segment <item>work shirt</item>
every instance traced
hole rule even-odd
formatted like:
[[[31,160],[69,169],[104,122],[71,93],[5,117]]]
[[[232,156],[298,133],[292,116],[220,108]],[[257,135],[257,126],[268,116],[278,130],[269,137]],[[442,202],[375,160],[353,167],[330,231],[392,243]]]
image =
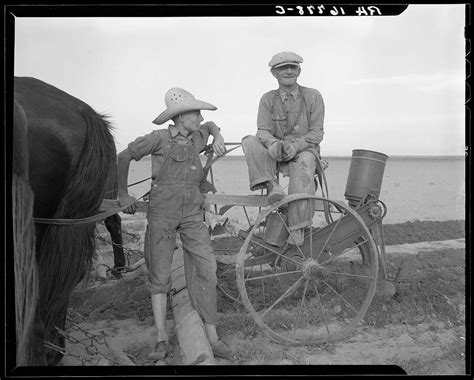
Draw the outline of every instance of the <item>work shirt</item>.
[[[137,161],[146,156],[151,154],[152,168],[152,180],[157,179],[164,161],[167,150],[165,144],[171,140],[181,145],[186,145],[191,139],[198,153],[207,145],[207,144],[210,133],[210,126],[215,124],[211,121],[203,124],[195,131],[186,136],[179,131],[177,127],[169,124],[168,129],[155,130],[148,134],[137,138],[127,146],[133,159],[137,160]]]
[[[304,87],[298,85],[296,89],[290,93],[286,93],[280,89],[270,91],[264,94],[260,101],[257,118],[257,136],[265,147],[269,146],[274,142],[278,140],[284,140],[296,143],[298,152],[306,150],[319,152],[319,143],[323,140],[324,132],[324,103],[321,94],[315,89]]]

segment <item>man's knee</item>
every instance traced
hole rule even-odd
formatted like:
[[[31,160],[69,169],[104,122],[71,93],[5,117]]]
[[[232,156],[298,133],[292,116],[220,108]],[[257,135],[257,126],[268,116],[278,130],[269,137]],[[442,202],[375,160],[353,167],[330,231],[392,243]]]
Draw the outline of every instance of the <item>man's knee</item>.
[[[298,160],[302,161],[311,162],[316,162],[316,159],[313,153],[311,152],[305,151],[301,151],[298,156]]]
[[[313,153],[305,151],[301,152],[300,152],[297,159],[297,162],[301,168],[301,166],[307,168],[308,168],[309,171],[314,172],[316,168],[316,159]]]
[[[249,155],[255,158],[255,154],[258,157],[262,157],[268,155],[268,153],[267,149],[262,143],[258,137],[253,135],[247,135],[249,136],[245,136],[242,140],[242,149],[245,155],[247,156]]]
[[[248,135],[244,136],[241,140],[243,144],[245,139],[246,140],[250,139],[250,140],[258,138],[254,135]]]
[[[243,148],[245,151],[245,148],[253,147],[258,146],[263,147],[263,145],[258,137],[254,135],[246,135],[248,136],[244,136],[241,141],[242,143]]]

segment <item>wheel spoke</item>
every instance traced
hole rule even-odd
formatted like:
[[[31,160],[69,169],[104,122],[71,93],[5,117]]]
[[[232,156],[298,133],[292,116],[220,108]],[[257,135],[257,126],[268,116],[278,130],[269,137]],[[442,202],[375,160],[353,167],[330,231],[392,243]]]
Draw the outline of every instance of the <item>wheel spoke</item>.
[[[271,252],[276,254],[279,256],[280,256],[286,260],[291,261],[296,264],[301,264],[301,262],[299,262],[296,260],[290,258],[285,255],[277,250],[269,247],[268,246],[258,242],[259,241],[253,240],[251,240],[252,243],[264,248]]]
[[[295,335],[297,326],[299,322],[300,318],[304,303],[304,301],[306,294],[309,282],[309,280],[306,280],[306,281],[303,293],[301,300],[300,305],[298,312],[297,319],[293,328],[293,338]]]
[[[328,335],[330,335],[330,333],[328,325],[326,316],[324,310],[319,292],[317,288],[316,283],[313,283],[316,292],[318,304],[321,310],[322,315],[323,319]]]
[[[292,271],[280,273],[272,273],[272,274],[255,277],[250,278],[246,278],[245,281],[249,281],[256,280],[263,278],[268,278],[280,276],[284,276],[284,275],[300,273],[301,275],[301,271],[299,270],[297,271]]]
[[[252,267],[254,266],[250,267],[250,271],[249,269],[246,278],[244,275],[245,279],[248,279],[249,278],[254,267]],[[244,272],[245,274],[245,271]]]
[[[242,206],[247,220],[250,227],[252,225],[249,217],[245,206]]]
[[[261,314],[261,316],[262,320],[264,316],[276,305],[285,298],[287,297],[296,290],[304,279],[304,277],[301,277],[290,287],[266,310]]]
[[[291,232],[289,228],[286,224],[280,213],[277,212],[284,225],[290,236],[291,236]],[[305,257],[304,253],[302,251],[298,245],[296,244],[295,245],[302,256]],[[293,242],[296,243],[295,241]]]
[[[339,224],[342,220],[346,213],[344,212],[341,216],[337,221],[335,226],[334,227],[331,231],[329,235],[319,253],[316,259],[317,260],[318,260],[321,254],[325,249],[332,236],[337,228]]]
[[[338,272],[327,269],[326,268],[327,273],[331,273],[334,274],[347,276],[352,277],[368,279],[373,280],[377,280],[375,279],[377,278],[373,277],[362,275],[351,274],[342,272]]]
[[[322,280],[322,281],[330,290],[344,301],[356,314],[357,316],[359,313],[359,311],[354,308],[343,296],[327,283],[326,281]]]
[[[240,303],[241,303],[241,299],[240,294],[239,294],[238,298],[233,297],[225,288],[218,283],[217,286],[222,292],[223,293],[229,298],[235,302]]]
[[[228,269],[224,270],[221,274],[223,276],[228,274],[232,272],[235,268],[232,266]]]
[[[368,243],[368,240],[364,240],[359,243],[351,246],[345,249],[341,254],[342,255],[347,252],[357,248],[364,244]]]
[[[320,263],[321,266],[329,264],[337,258],[339,258],[345,254],[347,252],[357,248],[369,242],[366,240],[362,241],[362,242],[345,249],[343,252],[335,256],[331,257],[327,260],[323,262]]]

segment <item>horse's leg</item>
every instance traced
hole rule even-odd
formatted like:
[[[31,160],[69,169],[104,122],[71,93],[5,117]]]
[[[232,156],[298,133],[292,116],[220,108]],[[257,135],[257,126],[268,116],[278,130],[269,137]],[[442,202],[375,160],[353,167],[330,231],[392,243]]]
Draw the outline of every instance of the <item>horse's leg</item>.
[[[107,229],[110,234],[113,244],[114,262],[114,268],[121,268],[126,266],[126,263],[123,248],[123,243],[121,227],[121,217],[117,214],[115,214],[105,219],[105,225]]]

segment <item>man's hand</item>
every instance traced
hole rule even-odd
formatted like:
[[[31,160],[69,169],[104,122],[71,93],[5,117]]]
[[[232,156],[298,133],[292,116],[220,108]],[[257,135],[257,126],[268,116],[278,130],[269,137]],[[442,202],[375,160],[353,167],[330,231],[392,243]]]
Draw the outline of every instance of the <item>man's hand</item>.
[[[297,149],[296,144],[287,142],[284,142],[283,147],[283,161],[290,161],[296,157],[297,153]]]
[[[282,161],[283,159],[283,142],[281,141],[274,141],[268,148],[268,152],[271,158],[276,161]]]
[[[119,206],[123,207],[127,205],[131,205],[122,211],[125,213],[129,214],[133,214],[136,212],[137,204],[136,206],[137,199],[132,196],[128,194],[122,194],[124,195],[119,195],[119,200],[118,198]]]
[[[226,147],[224,143],[224,138],[219,133],[219,135],[214,137],[213,143],[212,146],[215,153],[219,156],[223,156],[226,152]]]

